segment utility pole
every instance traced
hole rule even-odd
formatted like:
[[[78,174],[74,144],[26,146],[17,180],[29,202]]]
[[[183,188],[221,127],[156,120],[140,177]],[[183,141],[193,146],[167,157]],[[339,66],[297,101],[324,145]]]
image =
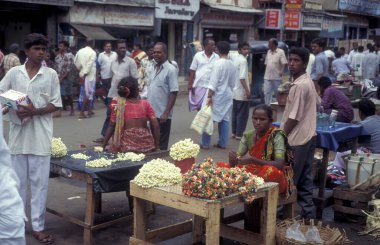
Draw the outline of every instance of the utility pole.
[[[283,41],[284,29],[285,29],[284,24],[285,8],[286,0],[282,0],[281,14],[280,17],[280,41]]]

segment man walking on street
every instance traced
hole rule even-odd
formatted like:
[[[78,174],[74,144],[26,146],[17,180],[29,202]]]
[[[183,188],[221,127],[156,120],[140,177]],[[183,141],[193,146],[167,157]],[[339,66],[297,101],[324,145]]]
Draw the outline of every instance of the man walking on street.
[[[224,149],[227,147],[229,138],[229,122],[231,117],[233,98],[233,89],[235,85],[236,77],[236,69],[232,61],[228,57],[230,46],[228,42],[223,41],[216,43],[221,57],[214,63],[210,77],[210,80],[208,85],[207,98],[202,104],[205,105],[211,106],[212,110],[212,120],[218,123],[219,140],[217,142],[213,147]],[[210,148],[211,136],[203,132],[201,142],[201,148],[206,149]]]
[[[25,64],[11,69],[0,83],[0,92],[4,92],[12,89],[27,94],[30,100],[30,104],[16,111],[17,116],[21,119],[29,118],[21,125],[11,122],[9,134],[9,145],[12,163],[19,180],[19,192],[24,202],[24,206],[26,207],[28,188],[28,182],[30,182],[31,200],[31,220],[33,232],[33,236],[41,243],[52,243],[54,240],[53,236],[46,232],[44,227],[45,221],[46,205],[50,167],[51,146],[51,142],[53,134],[53,124],[52,113],[62,106],[60,93],[59,80],[56,71],[50,68],[41,65],[46,49],[48,41],[44,35],[33,33],[27,36],[24,42],[25,50],[28,60]]]
[[[155,114],[159,122],[160,130],[160,150],[167,150],[170,136],[172,113],[173,115],[173,109],[179,89],[177,73],[176,67],[174,65],[170,64],[167,58],[167,45],[161,42],[155,43],[153,56],[156,63],[154,72],[150,78],[150,84],[148,88],[148,100],[155,112]]]
[[[285,54],[283,50],[278,48],[278,40],[273,38],[268,41],[268,47],[269,49],[266,56],[265,61],[266,69],[265,69],[263,90],[265,103],[268,106],[272,103],[273,95],[277,96],[277,90],[280,85],[281,84],[285,67],[288,62],[287,61]]]
[[[248,69],[247,56],[249,52],[249,45],[246,41],[242,43],[239,43],[238,48],[239,55],[235,58],[234,63],[236,70],[236,75],[235,86],[233,90],[233,98],[232,121],[232,137],[238,140],[240,140],[245,130],[249,115],[250,97],[250,91],[248,77]]]
[[[189,70],[189,80],[188,84],[189,98],[189,107],[190,111],[197,110],[201,108],[202,103],[205,98],[212,68],[214,62],[219,59],[219,55],[214,52],[215,48],[215,40],[208,38],[203,41],[204,50],[195,54]]]
[[[79,71],[79,75],[81,82],[83,85],[83,104],[82,102],[79,118],[82,119],[90,117],[94,114],[91,107],[91,102],[94,98],[95,89],[96,69],[96,53],[93,49],[94,45],[94,40],[87,40],[87,44],[85,48],[80,49],[77,53],[74,61],[75,65]],[[87,116],[83,113],[88,108],[88,114]]]
[[[154,48],[154,44],[152,44],[148,46],[147,51],[147,57],[146,57],[141,60],[140,75],[139,85],[141,89],[140,96],[143,100],[147,98],[147,88],[149,87],[150,81],[149,79],[154,72],[155,67],[156,63],[154,60],[153,56]]]
[[[304,48],[295,48],[290,50],[289,57],[289,70],[294,80],[291,85],[281,124],[281,128],[286,132],[288,138],[288,142],[293,151],[294,157],[294,183],[297,187],[298,203],[302,210],[302,218],[313,218],[313,201],[312,194],[313,180],[311,176],[312,165],[316,143],[316,119],[317,95],[314,83],[306,73],[306,69],[309,57],[309,51]]]
[[[324,50],[325,46],[325,43],[323,39],[317,38],[313,40],[311,45],[312,51],[315,55],[315,61],[313,66],[312,69],[310,77],[314,82],[318,81],[321,77],[328,77],[329,75],[329,62],[328,58],[325,54]]]
[[[20,49],[18,44],[16,43],[14,43],[10,45],[9,49],[10,53],[9,54],[4,56],[3,63],[3,67],[5,75],[12,67],[13,67],[21,65],[20,60],[18,56]]]
[[[108,119],[107,123],[105,122],[103,127],[101,131],[101,135],[102,137],[95,140],[93,141],[96,143],[102,143],[108,126],[109,118],[109,111],[108,107],[113,99],[108,97],[108,93],[110,89],[111,85],[112,75],[111,65],[113,61],[117,59],[117,55],[116,52],[112,51],[112,45],[110,41],[106,41],[104,44],[104,52],[100,53],[98,57],[98,63],[100,67],[100,77],[103,89],[104,89],[105,94],[106,98],[104,98],[104,102],[107,107],[107,111],[106,120]]]

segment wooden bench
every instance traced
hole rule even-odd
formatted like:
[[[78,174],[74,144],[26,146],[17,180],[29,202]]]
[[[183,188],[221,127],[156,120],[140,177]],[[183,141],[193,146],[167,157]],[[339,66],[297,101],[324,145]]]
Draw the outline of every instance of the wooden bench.
[[[196,243],[200,242],[204,239],[207,245],[218,245],[221,237],[249,244],[258,244],[275,245],[276,211],[278,197],[278,183],[267,183],[256,192],[256,199],[262,199],[263,207],[260,211],[261,213],[261,230],[260,234],[235,227],[227,225],[221,221],[220,211],[227,207],[243,203],[243,201],[239,194],[236,194],[216,200],[208,200],[189,197],[185,196],[180,185],[167,187],[143,189],[131,182],[130,187],[130,192],[134,199],[134,235],[129,239],[129,244],[134,245],[151,244],[163,241],[192,231],[192,243]],[[147,231],[147,225],[146,202],[152,202],[193,214],[193,219],[157,229]]]

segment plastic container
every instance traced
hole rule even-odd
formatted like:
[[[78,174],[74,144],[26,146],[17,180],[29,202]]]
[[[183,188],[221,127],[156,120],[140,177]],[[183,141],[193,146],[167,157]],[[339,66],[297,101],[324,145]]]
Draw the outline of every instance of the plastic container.
[[[369,158],[360,157],[360,159],[355,158],[353,159],[349,159],[347,165],[347,182],[350,187],[354,186],[364,181],[370,177],[372,175],[380,171],[380,161]],[[365,190],[371,183],[375,183],[380,181],[380,176],[370,182],[359,187],[358,189]]]
[[[329,129],[333,129],[335,128],[335,124],[338,112],[337,110],[332,110],[332,111],[329,117]]]
[[[181,174],[185,174],[188,170],[190,170],[192,165],[195,163],[195,159],[193,158],[185,158],[187,159],[179,160],[175,160],[175,164],[179,169],[180,167],[181,173]]]

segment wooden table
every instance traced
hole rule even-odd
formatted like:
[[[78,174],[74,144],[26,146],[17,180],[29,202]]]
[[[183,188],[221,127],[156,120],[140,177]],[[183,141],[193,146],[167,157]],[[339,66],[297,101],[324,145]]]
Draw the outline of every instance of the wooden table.
[[[78,180],[86,183],[86,196],[85,215],[84,220],[82,220],[60,212],[51,208],[47,208],[47,212],[51,213],[60,217],[67,221],[80,226],[84,228],[83,239],[83,245],[89,245],[93,244],[92,233],[93,230],[101,229],[126,220],[127,219],[131,218],[132,215],[128,215],[111,220],[103,223],[95,224],[95,213],[100,212],[101,206],[101,192],[99,190],[95,190],[95,183],[94,175],[90,172],[90,168],[75,168],[71,165],[65,165],[65,161],[71,161],[70,155],[74,153],[85,152],[84,150],[82,151],[75,151],[69,152],[67,156],[61,159],[51,159],[50,174],[72,180]],[[147,155],[146,159],[168,156],[168,151],[159,151],[148,154]],[[139,163],[137,162],[132,165],[134,171],[143,165],[146,161]],[[128,166],[115,168],[115,171],[133,170]],[[132,181],[133,176],[126,176],[125,179],[120,180],[122,183]],[[117,190],[120,191],[127,191],[127,189]],[[103,191],[103,193],[107,193],[107,191]]]
[[[166,240],[192,231],[192,243],[201,242],[205,232],[205,241],[207,245],[214,245],[219,244],[220,236],[248,244],[260,244],[275,245],[276,213],[278,197],[278,183],[267,183],[257,191],[257,198],[262,198],[264,204],[261,213],[261,230],[260,234],[227,225],[221,222],[221,209],[244,202],[238,193],[215,201],[188,197],[183,194],[181,185],[167,187],[143,189],[131,182],[130,187],[130,193],[134,198],[134,235],[130,238],[129,245],[151,244]],[[152,202],[193,214],[193,219],[182,222],[157,229],[147,231],[146,202]]]

